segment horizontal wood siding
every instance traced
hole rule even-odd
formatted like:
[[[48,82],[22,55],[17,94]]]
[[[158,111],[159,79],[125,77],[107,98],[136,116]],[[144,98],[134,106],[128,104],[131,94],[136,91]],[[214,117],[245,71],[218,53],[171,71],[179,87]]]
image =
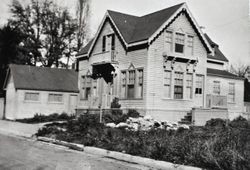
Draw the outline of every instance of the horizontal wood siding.
[[[182,110],[190,110],[194,105],[193,100],[181,100],[167,99],[163,99],[163,81],[164,77],[163,72],[164,74],[163,61],[163,52],[165,51],[164,46],[164,33],[161,33],[157,39],[150,45],[148,53],[148,58],[147,91],[146,93],[147,97],[147,102],[146,104],[148,109],[153,109]],[[185,15],[181,15],[166,29],[177,31],[182,31],[185,33],[190,34],[194,36],[194,58],[198,58],[198,64],[196,68],[196,73],[204,75],[206,78],[206,67],[207,53],[204,46],[188,20]],[[186,70],[185,64],[176,62],[176,66],[183,68],[183,70]],[[195,82],[193,85],[194,86]]]

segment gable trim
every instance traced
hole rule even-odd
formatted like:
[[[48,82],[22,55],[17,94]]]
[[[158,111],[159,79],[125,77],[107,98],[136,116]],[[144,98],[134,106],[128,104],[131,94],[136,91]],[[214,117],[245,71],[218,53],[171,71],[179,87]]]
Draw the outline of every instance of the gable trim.
[[[92,51],[94,46],[95,46],[97,40],[100,36],[100,34],[103,28],[105,23],[109,21],[110,21],[110,24],[112,28],[113,28],[115,33],[118,33],[118,37],[122,40],[122,44],[126,45],[125,46],[126,49],[128,45],[126,42],[124,38],[115,24],[108,12],[109,11],[107,11],[100,25],[93,41],[93,43],[92,43],[88,52],[85,56],[88,56],[89,57]],[[78,56],[81,57],[83,56]]]
[[[189,9],[186,4],[185,2],[171,17],[167,20],[157,29],[155,33],[152,34],[148,40],[149,43],[151,43],[162,31],[163,30],[177,18],[182,12],[186,12],[193,24],[196,29],[196,30],[200,36],[202,40],[205,44],[206,49],[210,54],[212,51],[212,49],[210,45],[204,36],[204,35],[197,22],[191,13]]]

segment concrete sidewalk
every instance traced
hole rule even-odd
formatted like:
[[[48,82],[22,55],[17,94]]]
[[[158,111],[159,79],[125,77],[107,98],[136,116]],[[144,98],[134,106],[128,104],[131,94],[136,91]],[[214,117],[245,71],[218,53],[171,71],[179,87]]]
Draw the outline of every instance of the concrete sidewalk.
[[[42,127],[44,125],[42,124],[30,124],[15,122],[14,121],[0,120],[0,133],[7,134],[11,134],[26,137],[30,138],[31,137],[36,133],[37,133],[38,129]]]

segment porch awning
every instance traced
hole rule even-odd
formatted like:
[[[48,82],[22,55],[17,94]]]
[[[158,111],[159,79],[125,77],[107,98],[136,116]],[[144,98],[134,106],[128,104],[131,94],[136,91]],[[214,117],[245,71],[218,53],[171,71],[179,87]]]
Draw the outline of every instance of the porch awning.
[[[114,72],[115,70],[115,68],[109,63],[104,63],[106,64],[93,65],[93,69],[92,76],[93,79],[101,78],[105,78],[103,79],[108,83],[113,81],[113,75],[111,74],[113,70]]]

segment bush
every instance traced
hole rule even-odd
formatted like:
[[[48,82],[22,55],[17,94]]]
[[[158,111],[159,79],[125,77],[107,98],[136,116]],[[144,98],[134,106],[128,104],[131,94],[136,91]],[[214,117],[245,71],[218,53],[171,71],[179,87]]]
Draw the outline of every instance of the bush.
[[[55,135],[57,139],[83,144],[87,146],[93,146],[115,151],[124,152],[130,154],[135,155],[181,164],[196,166],[206,169],[216,170],[222,169],[233,170],[240,169],[245,170],[250,169],[250,141],[249,122],[242,118],[238,118],[228,123],[226,127],[226,121],[219,119],[214,119],[207,122],[206,127],[191,127],[190,130],[168,131],[161,129],[154,129],[147,131],[130,131],[123,129],[105,127],[103,124],[99,123],[99,115],[92,114],[85,114],[87,115],[82,115],[76,120],[69,120],[65,126],[67,130],[66,132],[61,131],[53,126],[48,126],[47,129],[43,129],[38,132],[38,135]],[[122,117],[118,118],[115,120],[121,120]]]
[[[17,119],[16,121],[24,123],[41,123],[45,122],[58,121],[63,121],[73,119],[76,117],[73,115],[69,115],[65,113],[60,114],[56,113],[48,115],[47,116],[42,114],[38,114],[36,113],[33,118],[31,118]]]
[[[140,113],[133,109],[129,109],[131,110],[128,110],[127,117],[131,117],[136,118],[140,117]]]

